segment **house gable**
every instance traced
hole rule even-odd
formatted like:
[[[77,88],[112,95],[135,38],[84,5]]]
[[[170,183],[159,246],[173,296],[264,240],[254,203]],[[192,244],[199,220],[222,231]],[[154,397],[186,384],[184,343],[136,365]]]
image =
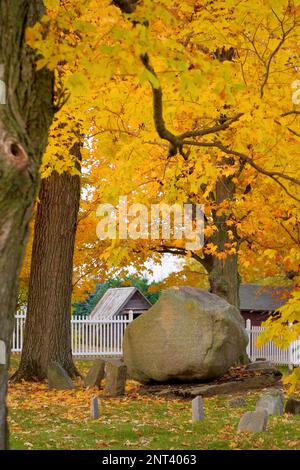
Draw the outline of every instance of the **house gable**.
[[[149,308],[150,304],[148,300],[142,295],[140,291],[137,290],[128,300],[124,306],[123,308],[125,309],[140,310],[146,310]]]
[[[139,314],[150,308],[151,304],[137,288],[133,287],[123,287],[119,288],[109,288],[99,301],[89,316],[90,319],[110,319],[115,318],[118,316],[127,315],[131,310],[137,314]]]

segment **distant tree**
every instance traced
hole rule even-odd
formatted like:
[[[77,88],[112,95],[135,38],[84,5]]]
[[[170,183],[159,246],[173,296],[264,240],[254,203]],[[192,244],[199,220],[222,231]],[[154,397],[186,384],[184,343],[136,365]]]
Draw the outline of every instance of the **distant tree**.
[[[146,298],[153,304],[157,301],[161,293],[161,290],[152,289],[159,284],[154,282],[150,282],[145,278],[137,278],[129,277],[125,279],[117,278],[111,279],[103,283],[97,284],[95,291],[89,294],[85,300],[74,303],[73,308],[74,306],[73,315],[86,317],[85,316],[89,315],[95,306],[109,288],[112,288],[126,286],[133,286],[139,289]]]

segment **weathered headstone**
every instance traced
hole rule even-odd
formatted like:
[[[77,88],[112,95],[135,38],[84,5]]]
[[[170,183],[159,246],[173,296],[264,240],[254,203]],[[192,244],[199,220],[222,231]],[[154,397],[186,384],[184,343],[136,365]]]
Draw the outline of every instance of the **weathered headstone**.
[[[96,387],[100,388],[101,386],[102,379],[104,378],[105,368],[105,363],[103,360],[99,359],[95,361],[94,362],[94,363],[90,369],[89,370],[87,375],[84,380],[84,385],[87,387]]]
[[[247,364],[246,369],[251,370],[271,369],[275,368],[274,367],[274,363],[273,365],[270,361],[262,360],[257,360],[257,361]]]
[[[98,419],[99,417],[99,408],[98,397],[95,395],[91,397],[91,405],[90,407],[91,419]]]
[[[279,416],[283,414],[284,397],[281,391],[279,390],[269,390],[269,391],[261,396],[258,400],[256,404],[256,410],[266,410],[269,416],[270,415],[275,415]]]
[[[231,408],[237,408],[246,406],[247,404],[246,400],[242,398],[234,398],[227,401],[227,406]]]
[[[48,388],[51,389],[66,390],[75,388],[75,386],[73,382],[66,372],[59,363],[55,362],[53,362],[49,365],[48,370]]]
[[[5,365],[6,363],[6,345],[4,341],[0,340],[0,365]]]
[[[285,413],[296,414],[300,414],[300,400],[296,400],[295,398],[289,397],[286,403],[285,409]]]
[[[106,363],[106,376],[105,393],[112,397],[122,396],[125,392],[125,388],[127,372],[127,368],[125,365],[116,363]]]
[[[203,401],[201,396],[198,396],[192,400],[192,421],[194,422],[203,420],[204,418]]]
[[[258,410],[254,411],[249,411],[244,414],[241,418],[238,427],[238,431],[246,431],[255,433],[256,432],[261,432],[266,430],[268,418],[268,414],[266,410]]]

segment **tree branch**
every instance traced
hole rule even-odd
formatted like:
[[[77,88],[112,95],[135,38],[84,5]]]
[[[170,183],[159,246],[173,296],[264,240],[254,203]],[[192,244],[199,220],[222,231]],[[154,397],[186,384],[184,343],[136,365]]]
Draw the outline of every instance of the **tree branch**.
[[[169,154],[171,156],[177,155],[175,154],[182,149],[182,139],[171,132],[167,129],[165,123],[163,115],[163,111],[162,90],[160,86],[156,87],[153,85],[153,81],[149,80],[152,88],[153,98],[153,114],[156,131],[161,138],[168,141],[170,143]],[[141,60],[146,69],[152,74],[154,78],[158,81],[155,71],[150,63],[148,54],[141,55]]]
[[[184,248],[172,247],[164,245],[161,245],[160,247],[155,250],[159,253],[169,253],[174,255],[183,256],[187,256],[188,252],[189,251]],[[201,264],[205,269],[208,273],[212,268],[212,256],[210,255],[202,257],[200,256],[196,253],[192,251],[191,252],[191,257]]]
[[[240,152],[230,149],[222,144],[221,142],[216,140],[212,142],[200,142],[192,140],[184,140],[188,137],[197,137],[219,132],[228,128],[232,123],[237,121],[244,113],[239,113],[221,124],[198,131],[189,131],[180,135],[176,135],[168,130],[165,124],[163,113],[163,93],[158,81],[156,73],[150,62],[148,54],[143,54],[141,58],[143,64],[150,74],[153,76],[153,80],[149,80],[152,88],[153,100],[153,116],[156,130],[159,136],[170,143],[169,150],[169,156],[174,156],[179,152],[187,161],[190,151],[184,152],[184,146],[191,146],[217,148],[226,154],[238,157],[241,161],[250,165],[258,172],[273,179],[286,193],[296,201],[300,203],[300,199],[290,193],[288,189],[279,180],[280,178],[300,186],[300,180],[280,172],[266,170],[258,165],[252,158]],[[273,52],[273,57],[279,48],[279,44]],[[290,28],[285,34],[285,36],[294,28]]]
[[[280,225],[285,231],[289,236],[294,243],[299,246],[300,246],[300,244],[299,239],[298,241],[291,232],[286,228],[282,222],[280,222]]]
[[[269,76],[270,74],[270,70],[271,64],[273,59],[284,43],[286,39],[290,32],[294,29],[295,25],[291,26],[287,31],[284,31],[283,25],[283,21],[280,21],[278,17],[278,19],[281,24],[283,34],[281,39],[275,48],[270,55],[266,65],[266,71],[263,82],[261,86],[260,96],[263,97],[264,93],[264,89],[268,81]]]
[[[281,114],[281,117],[284,117],[290,115],[300,115],[300,111],[294,110],[290,110],[292,111],[289,111],[285,113]]]
[[[226,154],[238,157],[243,161],[251,166],[259,172],[265,175],[273,178],[276,177],[281,178],[300,186],[300,180],[280,172],[274,171],[270,171],[266,170],[255,163],[253,159],[245,154],[236,151],[228,148],[218,141],[207,142],[184,141],[182,145],[188,145],[202,147],[218,148]]]
[[[245,113],[238,113],[237,115],[231,118],[230,118],[223,123],[219,125],[214,126],[210,128],[204,129],[197,131],[189,131],[184,133],[179,136],[182,139],[184,139],[192,137],[198,137],[207,135],[212,133],[216,133],[220,131],[228,129],[229,126],[233,123],[239,120],[239,118]]]

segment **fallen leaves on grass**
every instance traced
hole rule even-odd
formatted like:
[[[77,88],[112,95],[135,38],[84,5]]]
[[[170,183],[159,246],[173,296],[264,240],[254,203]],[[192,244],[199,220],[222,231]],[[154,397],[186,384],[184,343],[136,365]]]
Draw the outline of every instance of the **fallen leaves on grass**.
[[[106,398],[102,390],[83,388],[78,381],[76,389],[63,391],[49,390],[46,384],[24,382],[10,385],[8,398],[10,427],[16,448],[31,449],[41,448],[52,449],[191,449],[295,449],[300,448],[298,436],[300,431],[300,422],[297,417],[292,416],[270,417],[267,431],[260,436],[243,434],[237,434],[237,425],[242,412],[238,409],[228,409],[227,402],[230,396],[217,396],[204,399],[205,420],[192,424],[190,400],[170,399],[138,394],[139,385],[129,380],[126,389],[126,396],[117,398]],[[90,400],[93,395],[99,396],[100,418],[96,420],[90,420]],[[247,392],[242,395],[247,402],[247,410],[255,409],[255,403],[261,392]]]

